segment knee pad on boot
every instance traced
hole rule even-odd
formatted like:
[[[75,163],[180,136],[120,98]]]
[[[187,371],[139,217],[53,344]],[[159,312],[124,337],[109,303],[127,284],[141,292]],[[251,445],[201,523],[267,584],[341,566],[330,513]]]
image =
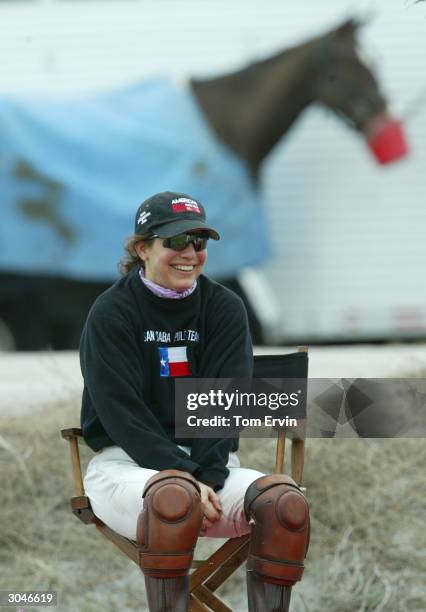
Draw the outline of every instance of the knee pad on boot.
[[[160,578],[168,578],[186,575],[191,565],[194,550],[201,527],[203,515],[201,505],[200,489],[196,480],[190,474],[176,470],[166,470],[156,474],[148,480],[143,493],[144,503],[143,509],[138,518],[136,541],[142,548],[140,555],[140,565],[145,575]]]
[[[304,563],[309,543],[310,528],[308,503],[296,484],[290,477],[278,474],[263,476],[252,483],[246,492],[244,506],[247,519],[251,524],[251,537],[247,570],[255,573],[257,577],[266,582],[291,586],[302,578]]]

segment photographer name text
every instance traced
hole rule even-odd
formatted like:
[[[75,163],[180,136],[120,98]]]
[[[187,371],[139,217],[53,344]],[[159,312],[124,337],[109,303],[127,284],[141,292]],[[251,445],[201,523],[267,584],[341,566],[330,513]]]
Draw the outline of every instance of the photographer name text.
[[[195,415],[191,415],[187,417],[186,422],[187,426],[192,427],[297,427],[297,419],[286,416],[282,418],[273,417],[272,415],[265,415],[261,418],[248,418],[241,415],[233,415],[228,417],[221,415],[215,415],[209,418],[198,417]]]

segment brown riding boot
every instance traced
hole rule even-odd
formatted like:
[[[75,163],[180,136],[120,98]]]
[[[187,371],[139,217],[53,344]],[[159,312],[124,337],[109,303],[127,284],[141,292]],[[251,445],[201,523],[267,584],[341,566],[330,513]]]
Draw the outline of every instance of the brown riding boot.
[[[201,527],[203,515],[201,505],[200,491],[197,481],[190,474],[176,470],[166,470],[156,474],[148,480],[143,494],[144,502],[143,510],[138,518],[136,542],[141,546],[140,559],[140,566],[144,574],[149,608],[150,612],[187,612],[189,604],[189,582],[188,575],[192,560],[194,550]]]
[[[292,586],[281,585],[265,582],[248,570],[246,574],[247,584],[248,608],[249,612],[288,612],[290,603],[291,593]]]
[[[187,612],[189,607],[189,580],[188,576],[184,576],[173,578],[154,578],[145,574],[145,582],[148,604],[150,612]]]
[[[249,553],[247,564],[247,587],[249,612],[288,612],[292,586],[303,577],[304,561],[308,549],[310,532],[308,503],[296,483],[288,476],[277,474],[268,476],[263,476],[252,483],[246,492],[244,504],[247,519],[251,525],[251,535]]]

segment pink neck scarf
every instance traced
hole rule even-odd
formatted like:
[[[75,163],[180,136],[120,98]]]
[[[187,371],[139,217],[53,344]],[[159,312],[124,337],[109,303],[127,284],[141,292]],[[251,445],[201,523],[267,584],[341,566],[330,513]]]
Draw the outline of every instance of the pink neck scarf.
[[[174,299],[182,299],[192,294],[197,287],[197,283],[196,279],[191,287],[181,292],[176,291],[172,289],[166,288],[159,285],[150,280],[146,279],[142,266],[139,270],[139,274],[140,278],[146,287],[153,293],[158,296],[163,298]]]

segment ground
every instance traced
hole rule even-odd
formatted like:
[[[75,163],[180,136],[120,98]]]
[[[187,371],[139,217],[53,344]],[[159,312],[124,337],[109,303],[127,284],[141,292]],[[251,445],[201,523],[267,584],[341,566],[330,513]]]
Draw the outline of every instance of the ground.
[[[78,424],[80,384],[77,355],[73,353],[26,354],[20,355],[3,353],[0,357],[2,377],[0,423],[0,478],[2,485],[2,503],[0,507],[0,589],[56,589],[60,598],[59,610],[66,612],[130,611],[147,610],[142,577],[138,568],[98,534],[92,526],[85,526],[74,518],[69,508],[72,485],[68,448],[58,433],[61,428]],[[419,611],[425,608],[426,539],[424,502],[426,449],[423,439],[364,439],[344,438],[308,440],[304,479],[312,516],[312,538],[303,581],[293,589],[291,612]],[[353,350],[329,347],[311,350],[311,371],[318,376],[363,376],[362,370],[370,362],[370,376],[397,374],[425,375],[424,345],[408,345],[397,350],[374,347]],[[240,456],[242,463],[270,472],[274,462],[274,440],[242,439]],[[247,610],[243,570],[239,571],[220,593],[235,611]],[[217,542],[202,539],[196,553],[198,558]],[[90,458],[90,451],[83,448],[83,462]]]

